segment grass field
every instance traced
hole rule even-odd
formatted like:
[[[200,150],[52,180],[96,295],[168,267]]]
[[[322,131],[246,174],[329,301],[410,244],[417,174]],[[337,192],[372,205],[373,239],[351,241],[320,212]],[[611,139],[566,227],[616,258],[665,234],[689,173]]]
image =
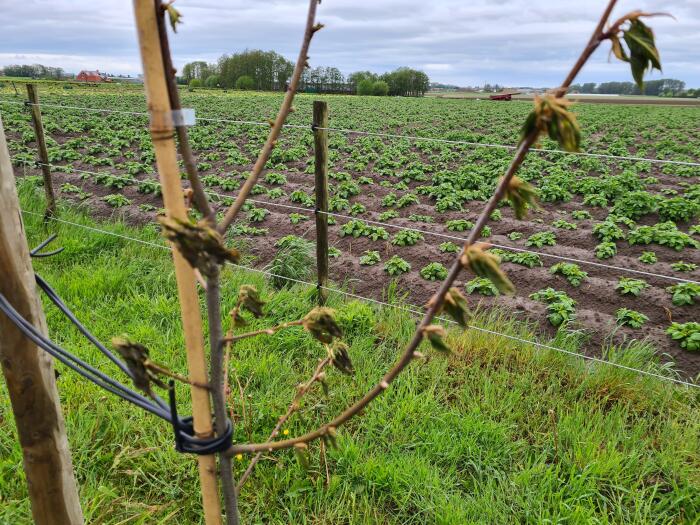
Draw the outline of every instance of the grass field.
[[[320,462],[317,445],[313,445],[310,476],[299,467],[290,451],[265,457],[242,492],[241,508],[245,523],[336,523],[454,524],[477,523],[697,523],[700,518],[700,395],[655,379],[605,365],[587,367],[572,358],[471,330],[450,335],[453,357],[431,356],[427,362],[416,362],[364,414],[339,431],[338,449],[328,451],[327,466]],[[58,384],[87,522],[99,524],[201,523],[195,462],[173,451],[171,432],[164,423],[110,397],[59,366]],[[151,347],[153,358],[182,373],[185,365],[172,265],[168,251],[64,224],[41,225],[41,190],[26,180],[19,185],[30,245],[35,245],[53,230],[66,250],[53,258],[34,261],[37,269],[102,341],[125,333]],[[250,340],[237,344],[233,366],[246,390],[245,412],[234,398],[235,440],[263,439],[287,405],[296,384],[309,375],[323,349],[298,328],[273,337]],[[357,374],[351,379],[329,372],[330,396],[315,392],[288,429],[293,436],[330,417],[377,380],[412,334],[414,321],[400,310],[375,308],[360,302],[340,302],[334,295],[331,305],[338,309]],[[30,523],[29,505],[21,469],[21,458],[4,385],[0,387],[0,524]],[[224,312],[232,307],[238,285],[252,282],[263,291],[273,324],[303,315],[313,302],[313,290],[297,287],[275,292],[259,274],[228,271],[223,274]],[[61,219],[150,242],[162,243],[152,226],[134,228],[115,220],[97,224],[84,211],[63,203]],[[54,308],[46,308],[52,338],[104,369],[114,369],[81,339]],[[668,375],[673,371],[657,364],[652,347],[635,342],[624,348],[608,348],[605,356],[615,362]],[[533,328],[497,308],[477,314],[475,324],[527,339],[535,338]],[[578,337],[561,333],[552,343],[567,350],[578,351]],[[248,458],[235,464],[240,475]]]

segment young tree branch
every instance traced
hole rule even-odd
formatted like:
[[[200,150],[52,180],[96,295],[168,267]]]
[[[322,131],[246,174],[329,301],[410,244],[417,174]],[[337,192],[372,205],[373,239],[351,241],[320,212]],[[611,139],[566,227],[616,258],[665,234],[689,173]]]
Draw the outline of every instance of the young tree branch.
[[[309,47],[313,36],[322,26],[315,24],[317,6],[320,0],[309,0],[309,6],[305,31],[299,54],[289,86],[277,116],[270,130],[267,140],[259,154],[251,173],[238,194],[234,202],[228,210],[216,229],[223,234],[235,219],[260,176],[280,135],[283,126],[291,110],[295,94],[304,69],[308,66],[308,58]]]
[[[220,341],[223,344],[229,344],[243,339],[260,335],[271,335],[283,329],[295,326],[300,326],[303,324],[303,320],[298,320],[296,321],[288,322],[269,328],[246,333],[238,335],[228,335]]]
[[[188,179],[193,192],[193,198],[195,205],[202,215],[213,227],[215,224],[215,214],[210,205],[199,176],[195,158],[189,142],[186,126],[182,125],[175,125],[180,152]],[[167,85],[168,93],[172,110],[181,110],[181,104],[175,78],[176,71],[173,66],[165,20],[165,8],[162,4],[162,0],[154,0],[156,9],[159,34]]]
[[[268,441],[263,443],[243,444],[235,444],[225,452],[226,454],[253,453],[291,448],[297,444],[310,442],[327,434],[359,413],[377,397],[385,391],[391,383],[412,361],[419,346],[424,338],[424,329],[430,325],[444,303],[446,295],[463,268],[461,258],[467,248],[477,242],[483,228],[489,220],[490,215],[504,196],[509,183],[523,162],[529,150],[539,137],[540,129],[534,129],[520,141],[513,159],[491,198],[482,211],[461,252],[452,265],[447,277],[430,303],[411,340],[397,361],[378,383],[361,398],[335,418],[313,431],[294,438],[278,441]],[[610,0],[588,44],[560,87],[556,91],[557,96],[564,95],[583,66],[597,48],[605,36],[603,29],[617,0]]]
[[[327,365],[332,362],[332,358],[328,357],[321,360],[310,379],[299,386],[285,414],[280,417],[270,435],[268,441],[277,437],[282,427],[288,420],[300,407],[300,401],[305,394],[310,390],[314,383],[323,377],[323,371]],[[239,492],[245,482],[251,474],[257,463],[262,456],[262,452],[258,452],[252,459],[246,470],[239,480],[237,486]]]
[[[210,354],[210,374],[211,390],[215,420],[215,428],[219,433],[225,430],[223,426],[227,419],[227,412],[224,379],[224,349],[221,342],[223,338],[220,307],[221,302],[220,293],[220,271],[218,266],[215,273],[209,277],[207,284],[206,299],[209,324]],[[238,525],[239,521],[236,485],[233,476],[232,462],[229,456],[221,454],[219,467],[226,512],[227,525]]]

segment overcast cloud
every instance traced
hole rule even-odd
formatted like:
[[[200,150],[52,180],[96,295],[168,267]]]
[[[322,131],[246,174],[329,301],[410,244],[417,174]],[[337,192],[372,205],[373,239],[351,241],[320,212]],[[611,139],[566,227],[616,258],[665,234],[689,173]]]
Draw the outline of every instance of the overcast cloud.
[[[381,73],[403,65],[423,69],[435,81],[467,85],[491,83],[514,86],[546,86],[558,83],[584,46],[607,0],[433,0],[324,0],[319,9],[319,20],[327,26],[312,42],[311,65],[335,66],[345,73],[367,69]],[[42,63],[75,72],[85,68],[132,75],[141,72],[131,5],[129,0],[0,0],[4,26],[0,37],[0,66],[15,63]],[[297,53],[305,18],[306,0],[178,0],[176,5],[184,15],[182,27],[171,42],[176,66],[195,60],[215,61],[220,55],[248,48],[273,49],[293,60]],[[677,20],[662,18],[653,20],[666,77],[684,79],[690,87],[700,87],[700,0],[620,0],[613,17],[634,9],[672,12]],[[627,68],[619,63],[608,63],[606,45],[586,67],[577,81],[630,80]]]

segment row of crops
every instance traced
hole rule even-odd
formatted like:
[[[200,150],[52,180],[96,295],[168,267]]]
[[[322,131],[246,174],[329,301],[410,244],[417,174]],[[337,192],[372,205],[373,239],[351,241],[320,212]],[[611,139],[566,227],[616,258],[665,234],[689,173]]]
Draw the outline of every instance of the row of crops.
[[[516,307],[553,328],[583,326],[595,341],[601,325],[623,337],[648,338],[690,372],[700,370],[700,361],[687,351],[700,350],[699,300],[700,196],[700,148],[699,107],[624,106],[583,104],[575,108],[584,133],[583,151],[612,155],[685,162],[690,164],[661,163],[548,153],[530,154],[519,175],[538,187],[542,206],[525,221],[516,221],[509,206],[500,207],[491,218],[493,222],[480,233],[484,241],[492,242],[519,290],[514,298],[501,297],[488,281],[468,278],[460,284],[482,305],[501,304]],[[446,273],[446,267],[511,158],[511,149],[330,131],[330,204],[335,278],[360,292],[377,293],[376,282],[397,279],[416,302],[425,300]],[[146,106],[137,88],[109,86],[70,90],[46,86],[42,92],[44,123],[49,140],[49,163],[65,167],[56,176],[62,193],[104,215],[116,210],[138,220],[147,220],[160,210],[153,151],[144,115],[92,112],[52,107],[58,105],[138,112]],[[497,145],[516,144],[520,125],[530,108],[528,102],[496,103],[486,101],[326,97],[330,104],[330,127]],[[233,230],[235,236],[248,237],[261,266],[272,258],[278,241],[288,235],[313,237],[313,136],[310,129],[312,97],[299,96],[290,122],[301,127],[286,129],[245,214]],[[237,121],[265,122],[275,111],[280,95],[208,92],[183,93],[184,104],[195,108],[200,121],[189,132],[203,181],[221,212],[245,179],[267,135],[267,127]],[[29,115],[20,104],[0,104],[16,167],[23,170],[37,159]],[[19,102],[9,87],[0,89],[0,100]],[[555,149],[555,144],[543,138],[540,148]]]

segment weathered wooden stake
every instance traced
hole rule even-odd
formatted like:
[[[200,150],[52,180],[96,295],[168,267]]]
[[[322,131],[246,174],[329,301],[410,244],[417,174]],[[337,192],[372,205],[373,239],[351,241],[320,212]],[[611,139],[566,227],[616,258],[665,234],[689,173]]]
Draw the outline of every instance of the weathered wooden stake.
[[[34,522],[39,525],[78,525],[83,523],[83,519],[57,390],[51,357],[25,337],[6,316],[0,313],[0,357],[19,437]],[[3,128],[0,117],[0,291],[23,317],[45,334],[47,329],[41,302],[37,296],[34,275],[24,230],[14,176]]]
[[[45,220],[56,215],[57,211],[55,196],[53,188],[50,166],[46,144],[38,95],[35,84],[26,84],[26,85],[36,140],[41,166],[43,177],[43,183],[46,196],[46,203]]]
[[[171,109],[163,64],[154,0],[133,0],[148,104],[151,120],[151,132],[156,158],[157,167],[162,186],[165,209],[168,216],[181,219],[187,218],[178,166]],[[173,255],[185,339],[190,380],[203,385],[208,382],[201,317],[194,271],[176,248]],[[203,500],[204,517],[207,525],[221,525],[221,509],[218,491],[215,455],[198,456],[199,473]],[[209,393],[207,389],[193,386],[191,390],[195,433],[201,438],[213,437],[213,429]]]
[[[314,149],[315,157],[315,187],[316,209],[316,242],[318,301],[321,306],[325,305],[328,295],[327,287],[329,266],[328,227],[328,130],[318,128],[328,128],[328,107],[326,101],[314,101],[313,108]]]

